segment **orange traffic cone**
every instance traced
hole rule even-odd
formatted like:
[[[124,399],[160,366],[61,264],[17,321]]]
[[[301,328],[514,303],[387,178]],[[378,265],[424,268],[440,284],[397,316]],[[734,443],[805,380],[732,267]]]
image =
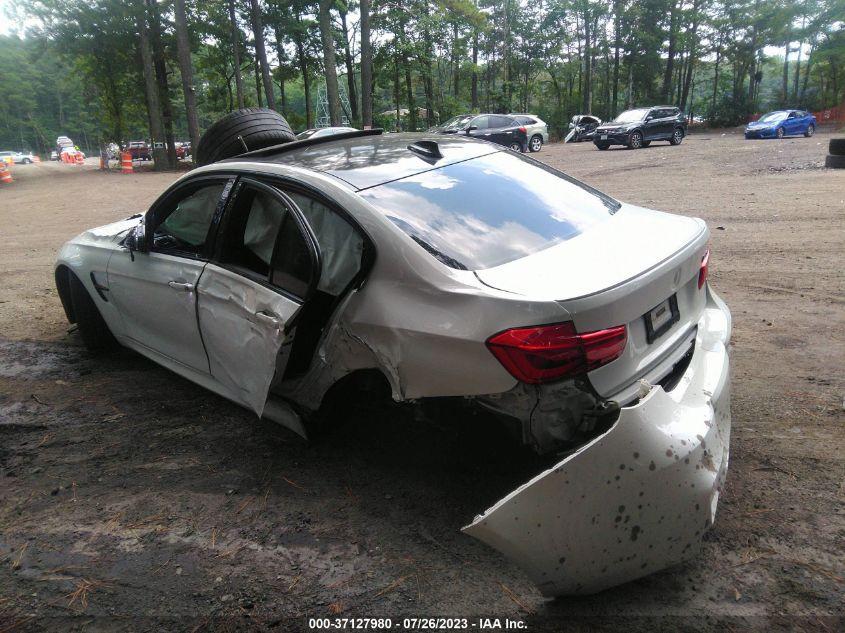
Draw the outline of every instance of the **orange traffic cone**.
[[[5,183],[12,183],[13,181],[10,170],[6,166],[5,162],[0,161],[0,182]]]
[[[126,174],[133,174],[133,169],[132,156],[130,152],[121,152],[121,173]]]

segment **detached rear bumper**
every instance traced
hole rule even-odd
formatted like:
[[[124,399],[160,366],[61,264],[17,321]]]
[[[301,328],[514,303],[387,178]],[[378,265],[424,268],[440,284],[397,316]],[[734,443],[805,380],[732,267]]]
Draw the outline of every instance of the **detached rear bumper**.
[[[719,297],[708,288],[707,308],[699,323],[695,354],[679,384],[669,394],[657,385],[635,405],[623,408],[614,427],[573,454],[508,495],[462,530],[502,552],[525,570],[544,595],[593,593],[684,561],[697,554],[704,531],[714,523],[717,502],[727,471],[731,420],[728,346],[731,327],[730,313]]]

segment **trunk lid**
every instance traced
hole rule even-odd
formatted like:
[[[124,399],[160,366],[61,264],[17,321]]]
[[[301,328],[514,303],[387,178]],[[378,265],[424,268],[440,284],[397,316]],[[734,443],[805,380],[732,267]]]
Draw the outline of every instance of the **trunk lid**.
[[[622,325],[627,325],[628,341],[622,357],[589,373],[590,382],[600,395],[625,404],[636,398],[638,380],[643,378],[654,384],[665,378],[684,357],[695,337],[695,329],[704,307],[705,297],[697,282],[701,259],[706,250],[708,231],[702,220],[659,212],[624,204],[612,218],[565,242],[531,255],[494,268],[476,271],[476,275],[486,285],[534,299],[556,301],[569,312],[578,332],[587,332]],[[657,316],[645,316],[659,306],[672,314],[669,325],[650,333],[648,323],[659,324]]]

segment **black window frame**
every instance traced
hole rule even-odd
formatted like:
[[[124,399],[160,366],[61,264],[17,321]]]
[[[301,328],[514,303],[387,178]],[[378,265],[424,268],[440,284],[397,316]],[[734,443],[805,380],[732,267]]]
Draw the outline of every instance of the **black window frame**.
[[[302,212],[292,199],[282,190],[251,175],[239,175],[235,183],[233,191],[230,195],[222,212],[221,220],[217,229],[210,262],[276,292],[297,303],[304,304],[315,292],[322,270],[322,264],[319,245],[313,232]],[[224,239],[239,197],[246,187],[262,190],[270,195],[277,198],[284,204],[306,242],[311,257],[312,275],[306,292],[303,297],[289,289],[271,282],[276,263],[282,232],[281,227],[275,239],[273,253],[267,274],[262,276],[247,268],[227,262],[221,261]]]
[[[210,261],[214,248],[214,244],[221,215],[231,197],[232,190],[236,180],[236,175],[227,172],[221,173],[199,175],[179,182],[166,191],[151,205],[144,218],[144,227],[148,242],[147,252],[174,256],[201,261]],[[198,253],[176,249],[156,249],[154,241],[155,229],[166,220],[175,208],[159,219],[160,212],[165,208],[201,188],[213,184],[223,184],[224,186],[212,217],[203,247]]]

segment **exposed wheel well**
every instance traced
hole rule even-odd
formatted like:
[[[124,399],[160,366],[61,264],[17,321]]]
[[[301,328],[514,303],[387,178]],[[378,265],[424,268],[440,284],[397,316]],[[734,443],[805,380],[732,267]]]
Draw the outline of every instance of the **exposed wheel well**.
[[[74,312],[71,296],[71,291],[70,280],[73,273],[67,266],[61,265],[55,269],[55,280],[58,293],[67,318],[70,323],[76,323],[76,316]]]

